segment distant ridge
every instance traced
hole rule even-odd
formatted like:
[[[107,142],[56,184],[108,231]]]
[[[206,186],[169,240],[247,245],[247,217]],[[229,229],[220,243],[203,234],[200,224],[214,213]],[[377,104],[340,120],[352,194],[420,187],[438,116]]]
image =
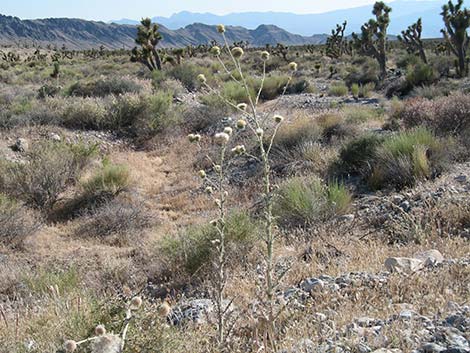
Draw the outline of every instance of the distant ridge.
[[[255,29],[261,24],[272,24],[284,29],[289,32],[307,36],[317,33],[329,33],[336,24],[348,20],[347,34],[353,31],[359,31],[361,25],[371,17],[372,4],[353,8],[339,10],[316,14],[298,14],[278,12],[256,12],[232,13],[221,16],[209,13],[194,13],[186,11],[180,12],[169,17],[154,17],[153,20],[173,30],[195,23],[204,23],[212,26],[221,23],[228,25],[241,26],[250,29]],[[440,14],[442,5],[448,1],[442,0],[396,0],[398,1],[387,2],[392,8],[390,29],[388,33],[398,34],[409,25],[416,21],[419,16],[423,18],[423,36],[429,38],[441,37],[440,30],[444,26]],[[137,20],[124,19],[112,22],[123,24],[136,24]]]
[[[0,45],[12,45],[20,43],[34,43],[42,45],[52,44],[59,47],[63,45],[70,49],[85,49],[96,48],[102,45],[108,49],[127,48],[133,48],[136,34],[136,26],[65,18],[57,18],[30,20],[22,20],[16,17],[0,15]],[[263,46],[267,44],[283,43],[287,45],[320,44],[326,40],[327,35],[317,35],[309,37],[293,34],[273,25],[260,25],[254,30],[238,27],[227,26],[226,36],[230,42],[239,41],[247,41],[254,46]],[[183,47],[189,45],[208,44],[213,40],[220,41],[220,35],[214,26],[196,23],[177,30],[171,30],[161,25],[161,31],[164,39],[161,43],[162,47]]]

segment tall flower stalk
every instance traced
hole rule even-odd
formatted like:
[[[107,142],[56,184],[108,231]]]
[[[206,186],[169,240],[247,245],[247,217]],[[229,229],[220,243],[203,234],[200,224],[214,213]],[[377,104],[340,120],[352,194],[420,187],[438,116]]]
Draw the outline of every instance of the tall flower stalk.
[[[276,292],[280,279],[275,272],[275,250],[276,244],[275,219],[273,215],[274,190],[270,160],[270,155],[276,135],[284,120],[282,116],[274,114],[292,79],[292,75],[297,69],[297,64],[293,62],[289,64],[291,74],[280,98],[269,112],[258,113],[258,108],[266,77],[266,63],[269,59],[270,54],[266,51],[261,53],[261,58],[263,63],[262,76],[259,88],[255,97],[250,94],[250,89],[241,66],[241,59],[244,54],[243,48],[237,47],[231,48],[228,43],[223,25],[218,25],[217,30],[222,36],[225,44],[224,48],[213,47],[211,53],[216,57],[224,71],[236,82],[242,86],[245,92],[248,104],[243,103],[235,104],[222,95],[219,91],[209,85],[204,75],[198,76],[201,85],[217,95],[227,104],[238,111],[242,117],[237,123],[237,127],[243,129],[248,128],[259,150],[259,156],[248,155],[262,164],[262,191],[263,219],[264,229],[262,239],[265,245],[264,259],[265,265],[263,283],[263,294],[262,299],[263,315],[262,320],[266,323],[264,335],[269,343],[265,350],[277,351],[276,342],[276,322],[281,310],[276,303]],[[221,191],[223,187],[223,167],[217,171],[219,178],[218,188],[220,192],[218,207],[219,211],[219,219],[217,223],[217,228],[219,236],[218,243],[218,260],[217,269],[219,281],[224,280],[224,287],[226,281],[225,256],[225,234],[226,230],[225,219],[225,192]],[[237,73],[238,79],[234,76],[222,59],[221,54],[226,51]],[[219,293],[215,304],[218,310],[223,307],[223,287],[219,284],[216,289]],[[219,344],[224,336],[223,325],[225,320],[219,316]],[[225,148],[222,148],[221,157],[224,162]],[[244,147],[241,152],[246,154]]]

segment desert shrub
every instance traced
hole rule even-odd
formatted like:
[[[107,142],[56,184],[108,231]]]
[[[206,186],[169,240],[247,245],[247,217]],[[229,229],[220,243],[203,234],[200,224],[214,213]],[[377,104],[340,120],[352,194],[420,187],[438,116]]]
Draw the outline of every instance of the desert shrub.
[[[428,130],[424,128],[399,133],[386,139],[377,150],[376,157],[373,169],[369,179],[370,185],[374,188],[382,188],[386,186],[392,186],[400,188],[414,185],[417,181],[432,178],[440,174],[446,169],[450,156],[446,149],[445,143]]]
[[[351,93],[353,96],[354,97],[359,97],[360,90],[360,86],[356,83],[353,83],[351,86]]]
[[[174,67],[168,71],[168,76],[173,78],[181,82],[185,88],[191,91],[195,90],[198,86],[197,79],[198,74],[200,74],[201,68],[193,64],[188,63],[184,63]]]
[[[37,95],[39,99],[43,99],[47,97],[54,97],[60,93],[61,88],[55,85],[53,85],[45,84],[38,89],[38,91]]]
[[[141,241],[142,239],[139,234],[145,229],[155,225],[155,220],[149,211],[142,202],[124,199],[114,199],[103,204],[93,207],[83,214],[84,220],[82,224],[77,228],[76,233],[79,236],[104,239],[117,245],[126,245],[132,241]]]
[[[191,276],[208,269],[215,254],[212,242],[217,236],[217,229],[211,224],[187,228],[184,233],[178,237],[167,237],[163,242],[161,251],[169,265],[180,270]],[[231,250],[226,252],[229,254],[228,263],[234,264],[235,260],[241,256],[246,255],[248,251],[253,245],[257,238],[258,224],[250,217],[248,213],[241,211],[236,212],[234,211],[226,218],[226,246]]]
[[[375,88],[376,84],[372,82],[367,82],[369,83],[361,84],[359,87],[359,98],[367,98],[371,97],[372,93]]]
[[[406,77],[406,92],[403,93],[408,93],[413,87],[428,85],[432,83],[436,80],[436,75],[432,67],[432,66],[426,64],[421,62],[419,62],[416,64],[408,67]]]
[[[337,113],[327,113],[319,116],[316,120],[318,124],[322,131],[322,137],[324,141],[329,142],[335,140],[353,136],[356,134],[356,129],[352,125],[346,124],[342,115]]]
[[[444,87],[439,86],[435,84],[430,85],[414,87],[412,91],[410,92],[409,96],[412,97],[418,98],[419,97],[425,98],[431,100],[439,97],[446,96],[450,94],[450,90],[449,90]]]
[[[108,113],[104,103],[102,100],[93,98],[77,98],[73,99],[68,99],[64,101],[65,107],[61,117],[61,122],[65,127],[83,129],[101,129],[105,122]]]
[[[266,101],[275,99],[283,93],[286,88],[286,94],[298,94],[310,91],[310,86],[309,82],[303,79],[293,79],[291,83],[286,87],[287,83],[289,82],[289,78],[286,76],[267,76],[264,82],[263,87],[260,95],[260,99]],[[249,84],[252,89],[257,93],[261,84],[261,80],[250,80]]]
[[[278,199],[274,207],[274,212],[281,225],[290,226],[312,226],[315,222],[328,220],[336,215],[345,213],[349,208],[351,203],[351,196],[348,190],[342,184],[334,183],[330,186],[325,185],[318,177],[295,177],[286,181],[280,186]]]
[[[24,241],[27,237],[32,236],[40,229],[40,223],[37,217],[30,211],[29,211],[16,202],[7,197],[6,195],[0,194],[0,244],[4,246],[16,248],[21,247]]]
[[[230,113],[230,109],[226,103],[216,94],[208,94],[210,95],[205,95],[200,98],[201,105],[188,107],[183,114],[183,120],[185,125],[189,127],[191,131],[199,132],[203,131],[207,131],[210,127],[215,125],[222,118],[226,116]]]
[[[303,116],[286,124],[279,130],[274,140],[274,146],[278,149],[284,149],[289,150],[308,142],[312,142],[319,141],[322,137],[322,130],[312,118],[305,116]]]
[[[337,162],[335,165],[337,172],[342,175],[348,174],[369,175],[374,164],[377,151],[377,148],[383,143],[383,138],[375,134],[366,134],[350,141],[342,147],[339,153],[339,157]]]
[[[74,184],[77,180],[82,170],[89,160],[96,152],[96,146],[89,146],[82,144],[75,144],[43,142],[32,146],[31,151],[26,154],[26,159],[25,163],[10,163],[3,165],[4,183],[4,191],[9,194],[19,199],[23,200],[26,204],[39,209],[49,210],[56,202],[63,191],[70,185]]]
[[[111,78],[102,78],[87,82],[79,81],[70,86],[68,90],[68,95],[79,97],[104,97],[111,94],[116,95],[127,93],[137,93],[142,90],[142,86],[141,86],[133,80],[126,78],[113,77]]]
[[[410,67],[410,66],[414,66],[419,64],[423,62],[421,60],[417,55],[411,54],[407,54],[401,57],[400,57],[396,64],[398,68],[402,69],[406,69]]]
[[[314,93],[315,90],[306,79],[297,78],[292,80],[292,81],[287,88],[286,93],[287,94],[293,94],[310,93]],[[283,91],[284,87],[282,87]]]
[[[166,92],[162,91],[143,98],[143,103],[146,108],[143,114],[142,114],[136,118],[135,126],[133,128],[133,132],[136,136],[143,137],[151,137],[163,131],[168,128],[175,127],[179,122],[180,116],[173,105],[173,97],[171,92]]]
[[[232,81],[224,82],[221,92],[222,96],[232,103],[235,104],[244,103],[249,104],[249,99],[243,86],[237,82]],[[256,95],[254,88],[250,88],[250,94],[253,99]]]
[[[359,123],[363,123],[374,120],[380,119],[382,115],[382,111],[379,109],[366,106],[352,106],[348,107],[344,107],[341,111],[345,118],[345,122],[355,124]]]
[[[102,167],[90,178],[84,182],[82,184],[85,194],[91,197],[96,197],[100,198],[103,197],[114,196],[126,190],[130,185],[130,173],[126,165],[114,164],[105,159],[103,162]]]
[[[455,65],[454,59],[450,56],[440,55],[436,56],[434,56],[430,58],[430,63],[434,69],[438,74],[440,77],[445,76],[449,76],[452,69],[454,69]]]
[[[348,93],[348,87],[343,83],[335,83],[331,85],[328,92],[330,96],[340,97],[342,96],[346,96]]]
[[[431,128],[438,134],[449,133],[457,135],[470,127],[470,95],[466,95],[461,93],[455,93],[446,97],[441,97],[434,101],[421,98],[416,98],[408,100],[401,110],[397,113],[397,117],[403,120],[404,125],[408,127],[423,126],[427,126]]]
[[[379,68],[378,63],[374,60],[370,58],[363,57],[353,61],[351,66],[347,67],[347,73],[345,77],[345,82],[349,87],[355,83],[360,85],[364,85],[368,83],[372,83],[377,84],[379,81]]]

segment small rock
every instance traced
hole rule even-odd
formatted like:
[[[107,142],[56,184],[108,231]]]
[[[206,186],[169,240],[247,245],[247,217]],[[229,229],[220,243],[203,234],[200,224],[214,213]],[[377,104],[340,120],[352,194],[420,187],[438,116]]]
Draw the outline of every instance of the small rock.
[[[312,278],[304,280],[300,285],[300,288],[306,292],[310,292],[320,290],[324,287],[324,282],[321,280],[317,278]]]
[[[344,222],[350,222],[354,221],[355,217],[355,215],[353,214],[345,214],[347,215],[340,216],[338,219],[339,221]]]
[[[59,142],[63,139],[56,133],[51,133],[49,136],[49,137],[52,141]]]
[[[410,258],[390,257],[385,262],[385,266],[388,271],[392,273],[410,273],[415,272],[423,268],[424,264],[421,260],[414,258]]]
[[[26,139],[22,138],[18,138],[13,146],[11,146],[12,150],[16,152],[24,152],[28,150],[29,146],[28,142]]]
[[[467,176],[465,175],[460,175],[456,177],[455,176],[454,180],[460,183],[465,183],[467,180]]]
[[[437,250],[433,249],[427,251],[421,252],[414,255],[414,259],[415,258],[422,261],[426,267],[431,267],[441,263],[445,260],[444,259],[443,255]]]
[[[426,343],[421,346],[421,351],[422,349],[423,353],[438,353],[442,352],[446,350],[447,349],[435,343]]]
[[[393,349],[381,348],[372,352],[373,353],[401,353],[403,352],[399,349]]]

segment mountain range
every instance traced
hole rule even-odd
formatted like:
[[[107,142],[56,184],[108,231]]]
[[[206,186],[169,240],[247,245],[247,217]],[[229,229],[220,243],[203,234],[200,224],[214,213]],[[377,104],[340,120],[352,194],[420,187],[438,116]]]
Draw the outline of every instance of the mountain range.
[[[201,23],[212,25],[222,23],[227,25],[240,26],[250,29],[255,29],[261,24],[273,24],[290,32],[306,36],[310,36],[314,34],[329,33],[336,23],[342,23],[344,19],[348,21],[347,33],[360,30],[360,26],[371,17],[372,5],[358,7],[315,14],[299,14],[276,12],[254,12],[232,13],[225,15],[217,15],[209,13],[193,13],[185,11],[177,13],[169,17],[154,17],[153,21],[173,30],[195,23]],[[405,28],[421,17],[423,22],[423,36],[429,38],[441,37],[440,31],[443,25],[440,13],[445,0],[399,0],[388,3],[392,9],[389,33],[398,34]],[[126,19],[112,21],[121,24],[137,24],[138,20]]]
[[[102,45],[106,48],[112,49],[123,48],[131,48],[135,46],[134,40],[137,32],[135,25],[117,24],[75,19],[61,18],[30,20],[22,20],[16,17],[0,15],[0,45],[26,44],[55,45],[59,47],[63,45],[70,49],[85,49],[96,48]],[[248,41],[251,45],[258,46],[281,43],[289,45],[318,44],[326,40],[327,35],[316,35],[307,37],[290,33],[274,25],[260,25],[256,29],[251,30],[238,26],[227,26],[226,36],[230,43],[237,41]],[[215,26],[197,23],[172,31],[164,26],[159,27],[164,39],[161,42],[161,47],[183,47],[189,45],[208,44],[213,40],[220,41],[220,35],[217,31]]]

